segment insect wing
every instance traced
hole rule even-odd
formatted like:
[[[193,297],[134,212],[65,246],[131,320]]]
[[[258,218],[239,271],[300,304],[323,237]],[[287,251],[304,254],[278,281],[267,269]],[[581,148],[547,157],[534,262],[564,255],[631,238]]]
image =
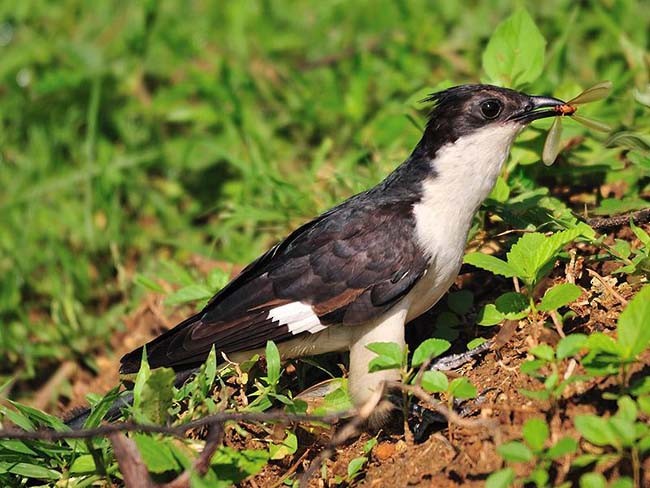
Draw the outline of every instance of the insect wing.
[[[553,164],[559,153],[559,147],[561,132],[561,118],[555,118],[549,131],[543,148],[542,159],[545,165],[549,166]]]
[[[576,121],[589,128],[597,131],[606,132],[611,132],[611,127],[604,123],[588,118],[575,114],[570,117]]]
[[[587,103],[595,101],[600,100],[608,96],[611,91],[613,85],[611,81],[603,81],[587,89],[572,99],[567,102],[568,105],[574,105]]]

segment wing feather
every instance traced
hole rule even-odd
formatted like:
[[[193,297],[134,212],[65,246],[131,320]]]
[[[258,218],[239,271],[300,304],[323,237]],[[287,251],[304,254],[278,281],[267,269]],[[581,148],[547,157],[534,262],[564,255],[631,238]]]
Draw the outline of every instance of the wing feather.
[[[370,205],[366,194],[361,194],[297,229],[286,239],[250,264],[230,283],[212,298],[203,310],[163,334],[146,345],[148,359],[152,367],[165,366],[182,369],[203,363],[213,344],[219,352],[230,353],[263,347],[267,340],[284,341],[303,333],[315,333],[332,324],[357,325],[380,316],[407,294],[423,275],[429,260],[417,243],[411,201],[397,201],[379,206]],[[125,373],[137,371],[142,354],[140,348],[122,357],[121,371]]]

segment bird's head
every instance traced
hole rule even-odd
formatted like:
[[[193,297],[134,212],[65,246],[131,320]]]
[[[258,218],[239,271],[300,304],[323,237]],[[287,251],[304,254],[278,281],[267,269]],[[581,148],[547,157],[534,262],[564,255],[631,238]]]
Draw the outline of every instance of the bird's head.
[[[447,144],[453,143],[465,136],[472,136],[481,132],[488,139],[492,133],[496,138],[513,139],[525,125],[535,120],[560,115],[554,108],[565,104],[562,100],[543,96],[533,96],[513,90],[489,85],[462,85],[432,94],[425,100],[434,103],[422,142],[423,147],[432,157],[437,149]]]

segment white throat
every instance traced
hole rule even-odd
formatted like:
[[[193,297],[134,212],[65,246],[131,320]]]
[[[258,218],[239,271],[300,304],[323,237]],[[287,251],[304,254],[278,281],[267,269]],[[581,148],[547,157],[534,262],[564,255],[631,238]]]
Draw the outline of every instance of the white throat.
[[[491,191],[507,157],[512,142],[523,126],[515,123],[480,129],[470,135],[461,137],[454,142],[441,147],[436,153],[434,167],[435,175],[423,182],[423,198],[414,208],[418,237],[423,249],[429,252],[432,257],[460,260],[472,219],[479,206]]]

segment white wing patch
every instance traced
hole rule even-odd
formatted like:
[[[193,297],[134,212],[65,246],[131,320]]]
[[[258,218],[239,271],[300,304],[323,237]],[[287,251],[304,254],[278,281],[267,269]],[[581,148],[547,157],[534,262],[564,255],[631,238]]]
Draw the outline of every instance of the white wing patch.
[[[313,311],[311,306],[300,302],[294,302],[274,308],[269,311],[269,319],[279,322],[280,325],[286,325],[293,336],[303,332],[308,332],[313,334],[325,329],[327,326],[322,325],[318,317]]]

